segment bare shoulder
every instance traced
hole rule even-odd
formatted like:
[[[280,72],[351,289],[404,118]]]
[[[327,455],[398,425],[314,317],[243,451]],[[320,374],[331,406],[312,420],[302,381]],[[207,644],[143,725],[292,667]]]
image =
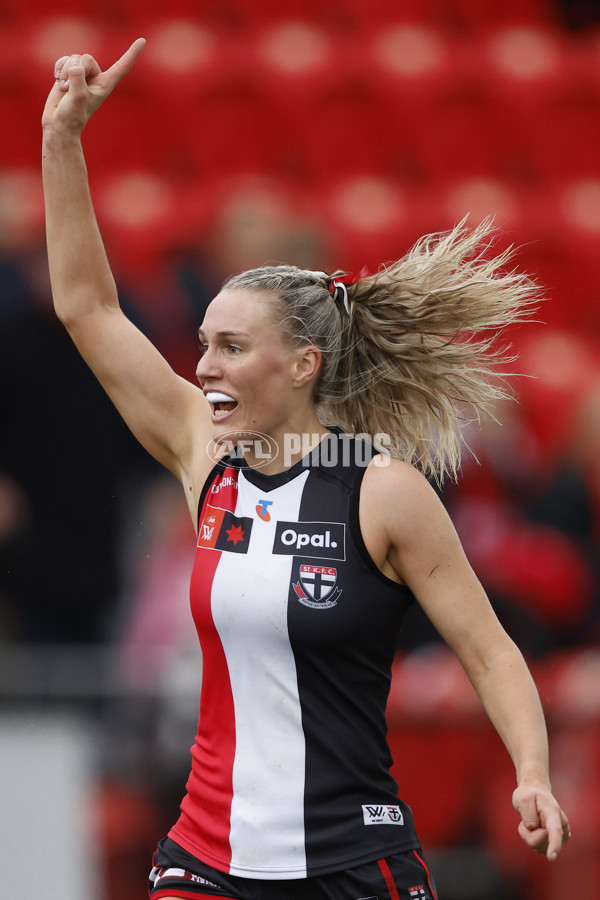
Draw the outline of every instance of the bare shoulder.
[[[445,510],[437,495],[422,474],[409,464],[381,456],[374,458],[365,473],[361,488],[359,512],[361,533],[369,554],[380,570],[388,577],[400,583],[408,583],[405,561],[413,555],[415,547],[423,533],[444,532],[450,525]]]
[[[435,491],[424,476],[414,466],[399,460],[380,456],[374,458],[366,471],[361,492],[361,506],[365,507],[374,518],[383,518],[396,528],[402,524],[409,528],[421,519],[429,519],[433,513],[445,513],[444,507]]]
[[[365,492],[361,499],[361,524],[365,521],[375,553],[379,553],[380,568],[398,581],[408,586],[431,621],[449,645],[457,654],[468,672],[474,672],[487,654],[506,647],[507,638],[496,617],[481,585],[467,559],[456,531],[442,502],[427,480],[414,467],[393,460],[388,467],[370,466],[365,475]]]

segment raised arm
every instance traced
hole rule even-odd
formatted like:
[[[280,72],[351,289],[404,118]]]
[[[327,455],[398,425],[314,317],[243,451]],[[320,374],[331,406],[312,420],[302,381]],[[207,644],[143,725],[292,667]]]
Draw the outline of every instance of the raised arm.
[[[544,718],[538,693],[522,654],[501,626],[482,587],[468,563],[456,532],[441,502],[424,478],[410,466],[395,461],[387,468],[370,467],[366,474],[361,499],[361,524],[374,518],[380,520],[380,532],[373,535],[374,559],[379,546],[380,564],[409,586],[426,613],[450,647],[454,650],[482,701],[491,721],[507,747],[515,767],[517,785],[512,802],[520,815],[519,834],[530,847],[554,860],[570,835],[568,821],[552,793],[549,778],[548,742]],[[389,499],[395,494],[400,500],[391,505]],[[386,509],[384,521],[377,512]]]
[[[93,210],[80,135],[87,121],[138,59],[146,42],[139,38],[112,67],[103,72],[91,55],[75,55],[58,60],[55,70],[56,80],[49,94],[43,114],[43,178],[46,208],[47,240],[52,290],[56,311],[86,361],[98,378],[134,434],[152,455],[176,474],[185,486],[191,509],[195,508],[197,493],[210,465],[205,449],[210,439],[210,407],[199,389],[177,375],[145,336],[125,316],[120,309],[116,288]]]

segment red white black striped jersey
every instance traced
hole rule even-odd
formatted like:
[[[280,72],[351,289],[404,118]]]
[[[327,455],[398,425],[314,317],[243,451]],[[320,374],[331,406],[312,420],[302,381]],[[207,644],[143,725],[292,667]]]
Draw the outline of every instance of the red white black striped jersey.
[[[367,552],[359,530],[358,505],[360,485],[365,471],[364,444],[337,433],[328,435],[311,455],[280,474],[268,475],[226,459],[211,472],[201,502],[198,543],[191,587],[192,609],[203,652],[203,674],[198,735],[192,750],[192,768],[180,817],[169,836],[193,855],[221,871],[254,878],[289,879],[324,874],[419,846],[410,808],[397,797],[397,784],[390,775],[391,757],[386,739],[385,711],[399,626],[412,595],[380,573]]]

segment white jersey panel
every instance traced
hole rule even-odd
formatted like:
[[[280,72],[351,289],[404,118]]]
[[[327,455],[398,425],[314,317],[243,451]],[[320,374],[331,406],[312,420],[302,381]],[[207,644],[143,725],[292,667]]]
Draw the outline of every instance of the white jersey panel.
[[[253,516],[252,554],[227,553],[225,563],[217,567],[212,587],[212,613],[227,661],[234,703],[235,737],[230,842],[232,855],[230,869],[231,874],[250,874],[258,868],[264,877],[276,877],[283,872],[306,876],[304,804],[305,800],[305,746],[296,665],[288,633],[288,594],[293,557],[272,555],[277,519],[298,520],[301,498],[309,471],[305,474],[266,494],[240,474],[235,516]]]

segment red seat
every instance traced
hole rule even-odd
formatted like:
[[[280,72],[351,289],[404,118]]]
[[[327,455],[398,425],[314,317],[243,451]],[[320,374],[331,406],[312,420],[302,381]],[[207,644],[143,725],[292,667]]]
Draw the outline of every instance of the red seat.
[[[469,227],[474,227],[485,219],[491,217],[504,234],[514,235],[521,223],[519,196],[503,181],[487,177],[473,177],[444,182],[439,191],[443,212],[447,215],[449,223],[453,224],[462,220],[465,216],[469,216]]]
[[[491,32],[476,47],[477,51],[476,62],[481,83],[501,100],[511,103],[528,110],[542,99],[558,95],[569,89],[571,69],[568,46],[561,33],[549,27],[504,27]]]
[[[102,67],[106,66],[108,55],[106,51],[106,32],[104,26],[95,19],[78,15],[53,15],[31,21],[25,34],[23,51],[28,59],[27,75],[34,90],[39,90],[40,79],[46,79],[50,87],[54,74],[54,63],[60,57],[75,53],[89,53],[96,58]]]
[[[440,179],[480,176],[500,178],[510,178],[513,174],[515,163],[509,134],[504,132],[496,108],[485,94],[475,90],[451,90],[442,92],[424,107],[414,106],[408,110],[400,107],[398,121],[391,126],[396,143],[411,148],[424,172],[431,178]]]
[[[519,386],[520,401],[537,436],[546,453],[564,447],[564,438],[572,428],[573,413],[579,401],[582,385],[590,384],[597,375],[597,362],[591,352],[589,343],[585,337],[578,336],[576,332],[564,329],[538,329],[520,339],[519,345],[519,370],[533,377],[523,378]],[[578,327],[577,317],[571,317],[574,326]]]
[[[182,17],[156,18],[146,22],[143,36],[147,38],[147,45],[139,62],[134,69],[137,79],[154,97],[161,112],[163,104],[178,105],[183,108],[186,102],[211,90],[223,81],[235,76],[239,72],[233,62],[236,55],[230,41],[215,27],[208,25],[196,16]],[[193,115],[193,109],[187,109],[186,114]]]
[[[18,84],[22,90],[23,76],[24,48],[26,44],[28,33],[25,23],[20,19],[9,21],[3,21],[0,30],[0,82],[3,91],[8,91],[9,85],[11,94],[17,86],[17,74],[19,75]],[[52,77],[52,71],[50,71],[48,86],[51,87]],[[25,60],[27,58],[25,50]]]
[[[600,172],[596,178],[575,178],[571,180],[565,179],[558,189],[556,194],[558,214],[562,216],[569,231],[568,237],[573,245],[580,248],[585,242],[595,253],[600,247]]]
[[[357,23],[360,30],[364,31],[370,29],[374,24],[378,27],[386,28],[395,24],[407,22],[413,23],[434,24],[438,18],[436,4],[423,3],[422,0],[402,0],[402,4],[395,0],[352,0],[345,0],[344,7],[353,23]]]
[[[93,192],[98,218],[111,258],[117,268],[133,269],[144,268],[157,262],[163,248],[179,239],[188,226],[184,216],[176,187],[167,180],[147,171],[132,170],[98,177],[93,184]]]
[[[461,61],[458,57],[458,49],[446,34],[436,28],[413,22],[400,22],[391,27],[381,28],[378,21],[373,19],[365,47],[369,70],[380,91],[394,100],[413,105],[427,102],[454,83],[461,74]],[[423,108],[422,115],[427,114]]]
[[[414,808],[417,828],[423,843],[430,846],[449,846],[459,842],[465,833],[469,832],[478,813],[478,798],[482,780],[488,777],[492,761],[502,764],[502,752],[506,756],[505,767],[511,764],[497,737],[498,748],[494,747],[494,736],[486,721],[480,702],[456,658],[446,647],[432,647],[397,660],[395,664],[388,707],[389,741],[394,761],[393,773],[398,782],[400,796]]]
[[[283,109],[273,106],[270,115],[278,121],[278,132],[272,137],[282,148],[291,164],[290,170],[318,180],[336,179],[366,172],[393,174],[400,165],[398,157],[403,148],[397,146],[390,136],[386,109],[375,92],[367,86],[349,86],[330,90],[311,100],[305,100]]]
[[[346,66],[343,56],[343,48],[339,46],[334,33],[305,19],[288,19],[269,24],[264,27],[250,29],[247,38],[250,50],[248,62],[249,69],[261,90],[272,93],[281,107],[293,106],[297,99],[311,98],[342,80]]]
[[[502,4],[484,3],[479,0],[456,0],[453,4],[453,13],[463,26],[473,30],[484,31],[501,26],[546,26],[554,22],[555,11],[548,0],[503,0]]]
[[[42,133],[40,124],[44,100],[40,97],[33,98],[25,92],[12,91],[8,93],[0,93],[0,120],[3,124],[0,142],[0,167],[35,167],[39,173]]]
[[[132,168],[150,169],[155,167],[168,174],[168,146],[177,140],[177,135],[170,134],[164,126],[169,114],[168,110],[161,116],[162,122],[158,123],[153,115],[155,108],[145,95],[134,90],[122,91],[117,88],[106,105],[98,111],[86,126],[83,137],[84,146],[91,178],[97,173]]]
[[[218,177],[242,172],[269,171],[277,156],[279,123],[274,117],[269,116],[261,95],[252,86],[240,83],[231,87],[225,87],[196,98],[194,114],[190,115],[190,109],[180,109],[181,115],[175,123],[176,133],[171,139],[181,143],[183,151],[193,167],[202,175],[212,174]]]
[[[317,188],[317,195],[320,199],[321,219],[324,227],[328,227],[339,248],[340,265],[349,269],[359,269],[363,266],[375,272],[381,263],[393,261],[402,256],[421,233],[426,203],[421,202],[402,188],[397,180],[370,173],[363,174],[334,181],[328,180]]]
[[[600,178],[600,94],[596,97],[591,92],[574,96],[549,100],[541,104],[522,135],[534,166],[544,180],[562,180],[566,178]]]
[[[286,0],[285,4],[279,0],[232,0],[232,6],[239,18],[240,23],[247,28],[256,27],[261,28],[280,21],[283,16],[290,19],[311,21],[320,25],[342,21],[348,18],[350,13],[347,0]]]

